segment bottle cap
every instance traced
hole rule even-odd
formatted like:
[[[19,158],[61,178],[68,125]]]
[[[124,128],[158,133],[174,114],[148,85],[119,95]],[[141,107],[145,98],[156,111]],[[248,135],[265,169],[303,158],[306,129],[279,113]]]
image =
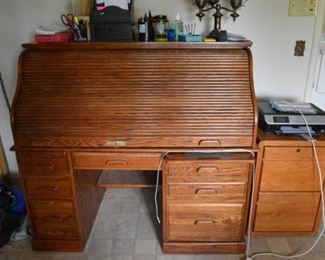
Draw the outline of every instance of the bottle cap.
[[[180,17],[180,15],[178,11],[176,13],[176,19],[177,21],[181,20]]]

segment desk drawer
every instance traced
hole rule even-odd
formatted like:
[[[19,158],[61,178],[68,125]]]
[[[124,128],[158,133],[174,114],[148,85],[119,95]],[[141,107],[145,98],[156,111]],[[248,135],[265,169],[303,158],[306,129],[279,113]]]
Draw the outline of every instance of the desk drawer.
[[[264,160],[285,160],[290,161],[313,160],[314,156],[312,147],[300,147],[296,146],[298,147],[266,147],[264,151]],[[317,147],[317,151],[319,159],[320,160],[325,160],[325,148],[323,147]]]
[[[83,152],[73,153],[74,169],[104,169],[127,170],[157,170],[160,161],[161,155],[160,153],[129,153],[125,152],[117,153],[95,153],[89,152],[85,153]]]
[[[33,198],[37,198],[60,199],[64,199],[64,198],[68,199],[72,198],[72,191],[71,184],[69,180],[50,180],[26,179],[25,182],[25,190],[28,197]]]
[[[209,241],[219,242],[226,241],[228,242],[233,241],[241,241],[242,239],[244,204],[187,204],[169,203],[168,206],[167,241],[198,241],[202,242]]]
[[[71,201],[42,200],[30,200],[29,203],[30,214],[32,219],[33,229],[33,234],[35,238],[54,239],[74,239],[78,238],[78,234],[73,205]]]
[[[246,183],[248,177],[249,169],[249,163],[238,162],[234,161],[229,162],[225,162],[214,160],[187,160],[185,161],[168,161],[168,179],[169,183],[197,182],[198,183],[206,182],[210,183],[215,182],[235,182]]]
[[[315,193],[311,192],[291,192],[287,193],[283,192],[279,193],[271,192],[273,193],[261,192],[260,191],[256,208],[255,222],[253,231],[260,232],[310,232],[314,231],[320,196],[320,193],[316,192]]]
[[[314,165],[313,161],[263,161],[260,187],[260,191],[320,191],[319,179],[319,175],[315,165]],[[324,173],[325,165],[322,165],[322,170]]]
[[[19,166],[21,171],[24,176],[45,176],[49,177],[60,176],[69,176],[69,166],[66,152],[33,152],[29,151],[27,152],[19,152],[18,155]]]
[[[185,200],[198,200],[208,202],[206,201],[217,203],[215,202],[228,203],[232,203],[236,202],[241,203],[245,202],[246,198],[246,184],[169,184],[168,187],[168,199]]]

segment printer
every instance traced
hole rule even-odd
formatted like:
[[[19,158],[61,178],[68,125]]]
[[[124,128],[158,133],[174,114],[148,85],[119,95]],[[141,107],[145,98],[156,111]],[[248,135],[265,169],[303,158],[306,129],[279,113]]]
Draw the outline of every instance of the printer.
[[[135,38],[133,28],[133,0],[116,0],[112,1],[102,0],[94,0],[94,2],[91,13],[90,17],[92,40],[95,41],[133,41]]]
[[[259,117],[259,127],[266,131],[271,131],[277,134],[306,134],[310,132],[313,134],[321,133],[325,133],[325,112],[313,105],[309,103],[303,103],[300,108],[298,104],[296,107],[304,113],[305,120],[299,111],[292,106],[291,105],[291,109],[284,110],[280,109],[276,109],[272,102],[268,101],[258,101]],[[287,107],[290,107],[290,103],[284,101],[284,105],[288,104]],[[306,126],[305,119],[309,126],[309,131]]]

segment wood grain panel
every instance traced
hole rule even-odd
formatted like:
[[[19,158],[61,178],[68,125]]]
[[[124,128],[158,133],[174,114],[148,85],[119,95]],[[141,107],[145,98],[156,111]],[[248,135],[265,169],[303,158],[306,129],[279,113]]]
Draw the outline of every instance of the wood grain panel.
[[[242,184],[247,182],[249,170],[249,163],[246,163],[235,161],[201,160],[188,160],[184,161],[168,161],[168,167],[169,171],[168,178],[169,183],[203,183],[226,182],[236,182]]]
[[[313,148],[311,147],[301,147],[298,146],[294,147],[281,147],[279,150],[279,147],[266,147],[264,151],[264,160],[283,160],[302,161],[300,160],[307,161],[305,160],[310,161],[314,159],[315,157],[313,153]],[[325,160],[325,148],[323,147],[316,148],[319,160]]]
[[[101,137],[107,140],[122,138],[126,143],[126,147],[140,147],[144,144],[148,147],[160,146],[169,147],[179,146],[190,147],[216,147],[220,146],[239,147],[249,147],[254,146],[255,116],[251,77],[251,67],[250,54],[246,49],[237,47],[222,49],[218,47],[205,46],[191,48],[187,45],[170,45],[170,48],[145,48],[135,44],[132,48],[128,45],[109,49],[89,49],[89,45],[85,45],[84,50],[79,48],[67,50],[64,48],[50,51],[51,48],[25,51],[21,58],[19,84],[19,91],[16,96],[13,115],[16,138],[32,139],[34,143],[28,143],[37,146],[38,138],[53,138],[57,143],[57,138],[75,138],[75,142],[66,144],[81,147],[89,145],[86,138]],[[183,138],[188,136],[191,140],[187,142]],[[104,146],[104,141],[96,146]],[[40,142],[39,146],[47,146]],[[96,141],[90,145],[96,145]]]
[[[25,182],[25,191],[28,197],[32,198],[36,198],[59,199],[71,199],[72,195],[72,189],[71,184],[69,180],[60,180],[38,179],[26,179]]]
[[[70,201],[43,200],[29,200],[29,206],[32,219],[33,223],[33,237],[37,238],[50,239],[60,239],[65,240],[74,239],[78,239],[79,235],[75,220],[75,216],[73,207],[73,203]]]
[[[306,203],[307,206],[311,203],[316,205],[319,201],[320,197],[320,192],[259,192],[258,197],[258,202],[261,203],[285,204],[298,203]]]
[[[273,232],[313,232],[317,214],[318,207],[318,203],[313,203],[307,204],[309,205],[303,203],[299,204],[273,204],[257,203],[254,231]]]
[[[100,206],[106,189],[101,189],[97,187],[97,181],[100,177],[101,171],[94,171],[84,170],[82,171],[75,171],[75,179],[76,199],[78,207],[77,211],[80,221],[79,231],[81,229],[82,241],[83,246],[85,246]]]
[[[158,169],[159,162],[161,157],[161,153],[129,153],[125,152],[119,153],[113,153],[83,152],[78,152],[74,153],[73,152],[74,169],[104,169],[127,170],[154,170]]]
[[[240,241],[242,237],[243,217],[244,204],[178,204],[173,202],[169,202],[168,205],[167,231],[167,241],[201,241],[199,242],[210,241],[218,242],[225,241],[229,242],[232,241]]]
[[[320,191],[319,174],[313,161],[264,161],[262,165],[262,173],[260,185],[260,191]],[[321,165],[323,173],[324,172],[325,166]],[[323,179],[324,181],[324,174]]]
[[[242,184],[234,184],[230,183],[218,184],[168,184],[168,199],[173,199],[186,201],[191,200],[198,200],[202,202],[208,202],[206,201],[217,203],[233,203],[235,202],[240,203],[244,203],[246,200],[246,185]]]
[[[21,172],[24,176],[33,177],[39,176],[46,177],[58,177],[69,176],[68,160],[67,157],[66,152],[57,152],[30,151],[18,152],[17,156]]]

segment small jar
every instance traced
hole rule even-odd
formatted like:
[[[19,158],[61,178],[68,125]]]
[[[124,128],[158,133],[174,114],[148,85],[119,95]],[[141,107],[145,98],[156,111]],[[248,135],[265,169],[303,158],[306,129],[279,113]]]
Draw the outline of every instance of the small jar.
[[[155,40],[158,41],[166,41],[167,39],[167,34],[166,30],[168,27],[168,22],[169,22],[166,15],[155,15],[153,19],[153,26],[155,34]]]

